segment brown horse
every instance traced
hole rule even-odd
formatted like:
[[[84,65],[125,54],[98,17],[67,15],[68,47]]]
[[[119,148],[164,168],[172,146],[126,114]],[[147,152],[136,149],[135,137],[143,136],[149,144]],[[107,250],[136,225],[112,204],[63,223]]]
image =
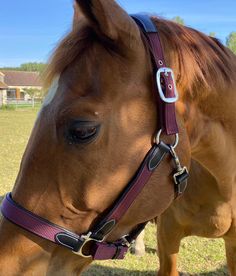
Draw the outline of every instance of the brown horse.
[[[137,23],[112,0],[78,1],[81,10],[74,22],[74,28],[57,48],[49,66],[46,82],[51,86],[30,138],[12,194],[13,200],[29,211],[77,234],[87,233],[95,223],[113,203],[135,173],[152,145],[157,128],[158,117],[156,103],[153,93],[153,70],[149,50],[144,44]],[[3,218],[0,227],[0,259],[1,275],[78,275],[91,262],[91,258],[82,258],[74,254],[69,250],[34,235]],[[146,186],[120,222],[107,238],[108,241],[116,241],[134,229],[137,225],[160,215],[171,203],[175,196],[172,177],[173,165],[171,158],[165,158]],[[180,131],[179,135],[180,143],[176,150],[182,163],[189,167],[190,161],[190,150],[188,137],[182,116],[178,114],[177,118]],[[167,56],[170,49],[166,48],[167,62],[174,67],[174,60]],[[173,137],[169,138],[169,143],[172,143]]]
[[[109,208],[133,176],[153,142],[153,135],[156,130],[158,117],[153,93],[153,75],[150,55],[142,40],[139,29],[132,19],[112,0],[78,1],[81,12],[76,12],[73,30],[62,42],[57,49],[48,69],[47,82],[51,87],[46,100],[37,120],[24,156],[12,195],[15,201],[30,211],[78,234],[86,233],[97,219]],[[208,202],[226,202],[227,210],[233,210],[234,181],[235,119],[234,109],[236,76],[236,57],[218,42],[198,32],[164,20],[155,19],[160,35],[167,63],[175,71],[180,98],[177,108],[177,117],[180,130],[180,142],[177,152],[183,164],[189,165],[191,156],[204,166],[215,178],[218,184],[217,188],[222,200],[212,197]],[[4,219],[0,227],[0,265],[2,275],[77,275],[92,261],[74,255],[68,250],[35,236]],[[128,233],[138,224],[158,216],[166,210],[174,199],[171,160],[165,159],[121,221],[108,237],[108,241],[116,240]],[[164,264],[159,275],[177,274],[176,269],[168,265],[173,258],[169,250],[161,260]],[[232,230],[228,232],[229,238],[234,235],[233,211],[226,228],[232,226]],[[229,254],[232,263],[235,255]]]

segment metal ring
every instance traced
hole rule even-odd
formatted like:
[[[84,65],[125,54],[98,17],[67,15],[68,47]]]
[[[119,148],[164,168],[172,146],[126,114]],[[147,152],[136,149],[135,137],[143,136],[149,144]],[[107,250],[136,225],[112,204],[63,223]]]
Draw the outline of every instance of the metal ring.
[[[160,137],[162,133],[162,129],[160,129],[157,134],[155,138],[155,143],[158,145],[160,142]]]
[[[179,133],[175,134],[175,141],[173,145],[169,145],[171,146],[171,148],[175,149],[177,146],[179,142],[179,134],[177,134]],[[155,138],[155,143],[158,145],[160,142],[160,138],[162,133],[162,129],[160,129],[157,134]]]
[[[179,133],[175,134],[175,142],[172,146],[173,150],[174,149],[178,146],[179,140],[179,134],[177,134]]]

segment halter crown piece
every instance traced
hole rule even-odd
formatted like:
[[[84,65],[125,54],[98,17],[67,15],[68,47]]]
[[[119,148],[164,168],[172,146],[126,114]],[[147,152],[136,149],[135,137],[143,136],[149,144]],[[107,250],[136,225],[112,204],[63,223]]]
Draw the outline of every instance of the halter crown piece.
[[[154,172],[167,154],[172,157],[174,168],[173,179],[176,197],[182,196],[187,184],[187,179],[189,175],[186,167],[182,167],[175,150],[179,140],[175,111],[175,103],[178,99],[178,95],[174,79],[174,75],[172,69],[166,67],[160,39],[155,25],[149,16],[140,14],[132,15],[133,20],[137,23],[144,35],[144,39],[150,50],[155,75],[154,82],[156,84],[154,90],[157,101],[159,116],[159,130],[156,136],[156,140],[140,166],[136,174],[113,205],[107,215],[85,235],[78,235],[70,231],[52,223],[38,216],[19,205],[13,199],[11,194],[7,194],[2,204],[1,210],[4,217],[13,223],[26,230],[40,237],[67,248],[71,250],[76,254],[85,258],[91,258],[95,260],[123,259],[131,244],[146,226],[147,222],[142,223],[125,236],[115,242],[109,243],[105,241],[108,235],[118,223],[138,196]],[[169,145],[160,140],[162,132],[168,135],[175,135],[176,140],[174,145]],[[89,253],[84,252],[85,245],[89,249]]]

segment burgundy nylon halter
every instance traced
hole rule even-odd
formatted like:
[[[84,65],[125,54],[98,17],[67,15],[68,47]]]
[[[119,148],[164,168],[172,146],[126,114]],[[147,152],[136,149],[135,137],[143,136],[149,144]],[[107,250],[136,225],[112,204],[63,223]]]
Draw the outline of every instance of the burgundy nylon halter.
[[[97,225],[88,233],[84,235],[78,235],[70,231],[52,223],[38,216],[19,205],[13,200],[11,194],[8,194],[3,201],[1,211],[5,218],[24,229],[43,238],[72,250],[74,253],[86,258],[90,257],[95,260],[116,259],[123,259],[131,243],[145,227],[146,222],[139,225],[130,233],[116,242],[110,243],[104,241],[107,236],[122,218],[147,183],[153,173],[167,154],[171,156],[174,162],[175,170],[173,174],[175,191],[177,196],[181,195],[186,187],[186,181],[188,177],[188,172],[186,168],[181,166],[173,146],[164,143],[160,141],[161,132],[171,135],[178,135],[178,128],[175,113],[175,102],[177,99],[177,93],[174,79],[172,74],[172,70],[166,67],[160,39],[155,25],[147,15],[133,15],[132,17],[139,26],[145,35],[149,46],[153,63],[153,67],[156,77],[154,81],[156,86],[154,90],[155,91],[159,110],[160,126],[160,130],[157,136],[157,140],[149,151],[133,179],[128,184],[123,192],[118,198],[109,211]],[[89,255],[84,255],[83,249],[86,244],[90,244],[90,250]]]

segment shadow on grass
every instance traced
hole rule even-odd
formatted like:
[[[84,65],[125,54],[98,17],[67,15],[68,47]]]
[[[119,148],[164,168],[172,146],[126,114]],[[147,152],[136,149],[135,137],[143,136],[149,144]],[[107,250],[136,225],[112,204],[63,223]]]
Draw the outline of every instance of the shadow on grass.
[[[145,253],[152,254],[156,254],[157,252],[157,250],[153,248],[147,247],[146,247],[145,251],[147,252]]]
[[[229,276],[229,274],[227,266],[223,266],[221,267],[215,271],[208,272],[204,273],[195,274],[191,274],[191,276],[227,276],[225,275]],[[187,274],[182,274],[185,275],[189,275]]]
[[[87,271],[82,274],[84,276],[134,276],[144,276],[142,275],[151,276],[155,276],[157,275],[157,271],[139,271],[135,270],[131,271],[126,269],[118,268],[107,267],[99,265],[92,265]],[[194,274],[184,273],[180,273],[180,276],[224,276],[229,275],[228,271],[226,266],[224,266],[218,269],[219,270],[203,273]]]
[[[84,276],[125,276],[140,276],[144,275],[151,276],[155,276],[157,275],[157,271],[137,271],[133,270],[133,271],[125,269],[120,268],[116,268],[106,267],[98,265],[92,265],[87,271],[82,274]]]

